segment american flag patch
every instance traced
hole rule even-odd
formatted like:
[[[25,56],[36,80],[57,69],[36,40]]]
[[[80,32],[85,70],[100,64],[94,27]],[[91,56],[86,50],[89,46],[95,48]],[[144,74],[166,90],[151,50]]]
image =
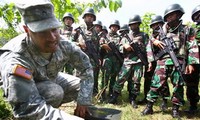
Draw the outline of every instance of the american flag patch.
[[[32,72],[26,68],[20,65],[16,65],[13,70],[13,74],[24,78],[30,80],[32,77]]]

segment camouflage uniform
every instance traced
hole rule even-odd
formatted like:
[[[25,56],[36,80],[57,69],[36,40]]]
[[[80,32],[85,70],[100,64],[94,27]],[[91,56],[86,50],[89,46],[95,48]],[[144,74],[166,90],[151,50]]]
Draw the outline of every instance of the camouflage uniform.
[[[197,65],[194,65],[194,72],[192,74],[186,75],[186,94],[188,101],[189,99],[190,105],[189,109],[184,112],[186,112],[192,114],[194,114],[197,110],[197,103],[198,103],[200,98],[199,93],[199,87],[198,89],[199,84],[199,80],[200,66],[199,64],[195,64]],[[200,12],[200,5],[199,5],[197,6],[196,6],[192,12],[192,20],[197,23],[196,26],[195,31],[192,27],[191,29],[192,30],[190,30],[192,34],[195,34],[195,39],[196,39],[198,43],[198,47],[200,50],[200,23],[199,18],[200,20],[199,16],[198,18],[194,18],[197,17]]]
[[[93,44],[95,49],[96,49],[95,51],[97,52],[98,56],[97,56],[100,62],[99,48],[100,48],[99,42],[99,38],[97,32],[96,32],[94,24],[92,22],[91,26],[89,26],[85,23],[84,23],[80,25],[81,30],[82,29],[88,40],[91,40]],[[94,59],[89,56],[87,52],[84,52],[90,57],[90,61],[93,67],[94,75],[94,86],[93,93],[94,95],[98,93],[98,82],[99,70],[100,64],[95,63]],[[86,15],[89,14],[93,15],[94,17],[94,22],[96,19],[96,15],[95,17],[94,10],[91,8],[87,8],[85,11],[84,15],[83,16],[84,19]],[[85,40],[83,38],[81,34],[78,39],[78,42],[82,44],[85,44]],[[84,51],[83,48],[82,50]]]
[[[134,108],[137,108],[136,103],[135,101],[140,92],[140,82],[143,75],[143,65],[141,61],[138,56],[133,52],[135,51],[127,51],[123,48],[125,44],[130,44],[128,40],[125,38],[124,37],[121,41],[121,45],[120,49],[121,49],[124,55],[124,61],[121,69],[119,73],[119,77],[115,84],[113,88],[113,90],[115,94],[119,94],[123,88],[124,83],[128,80],[129,80],[128,88],[129,94],[129,99],[131,104],[133,104]],[[138,46],[143,53],[146,53],[146,47],[145,43],[148,39],[148,35],[146,33],[139,31],[139,27],[136,29],[138,30],[131,30],[131,32],[129,34],[130,39],[135,43],[137,43],[141,46]],[[134,17],[129,20],[129,26],[130,26],[135,23],[139,25],[141,22],[140,16],[139,15],[135,15]],[[135,20],[135,18],[139,18],[139,20]],[[132,103],[133,102],[135,103]]]
[[[71,19],[73,23],[72,24],[74,23],[74,18],[72,14],[70,13],[65,13],[63,17],[63,19],[64,27],[62,31],[61,29],[61,34],[67,38],[67,40],[74,41],[73,38],[74,40],[73,27],[72,26],[66,25],[64,21],[66,17],[67,18],[71,18]],[[74,75],[74,69],[70,64],[66,64],[63,69],[63,71],[67,73],[72,75],[73,73]]]
[[[154,47],[152,41],[154,39],[158,36],[159,33],[156,30],[156,28],[153,28],[154,26],[157,27],[160,25],[161,27],[164,23],[164,21],[162,17],[163,16],[157,15],[155,16],[153,16],[151,21],[150,28],[154,29],[153,30],[152,34],[149,41],[148,40],[147,49],[147,56],[149,63],[153,64],[152,65],[152,69],[149,71],[147,71],[148,67],[149,66],[145,66],[144,81],[144,92],[145,98],[144,96],[143,102],[147,102],[146,97],[147,94],[150,89],[151,82],[154,71],[156,67],[156,62],[154,56]],[[160,92],[161,97],[162,95],[163,101],[160,107],[161,107],[162,112],[163,111],[167,109],[167,99],[171,98],[170,97],[170,95],[168,83],[167,82],[165,87],[164,85],[161,91]]]
[[[118,75],[121,65],[118,59],[113,53],[112,51],[108,51],[104,50],[105,51],[103,56],[102,71],[102,89],[107,88],[109,83],[109,96],[112,96],[113,87],[115,83],[117,75]],[[121,39],[118,33],[116,32],[110,31],[108,34],[107,39],[108,37],[109,42],[113,42],[118,49],[119,47],[120,41]],[[119,21],[117,20],[113,22],[112,21],[109,28],[111,28],[112,24],[113,25],[119,26],[117,27],[120,28]],[[101,39],[100,43],[102,47],[103,44],[107,44],[108,43],[105,39]],[[105,92],[104,91],[103,95],[105,99]]]
[[[172,60],[168,54],[164,54],[162,57],[157,60],[157,65],[153,76],[150,90],[147,95],[147,100],[149,101],[146,107],[142,113],[143,115],[152,114],[153,112],[152,108],[153,104],[159,96],[159,92],[162,88],[162,87],[166,85],[168,77],[170,77],[171,83],[173,84],[173,88],[171,100],[173,104],[172,111],[172,117],[177,118],[179,118],[179,106],[181,106],[184,104],[183,91],[184,93],[183,85],[184,85],[179,74],[174,65]],[[184,37],[186,29],[184,25],[182,25],[182,20],[180,19],[184,13],[184,11],[180,5],[178,4],[172,4],[166,9],[165,13],[164,20],[167,21],[167,16],[171,13],[176,14],[178,17],[174,20],[168,19],[172,21],[166,23],[163,27],[167,37],[172,38],[177,49],[174,51],[178,60],[181,65],[184,64],[184,59],[186,59],[186,61],[185,61],[187,65],[198,64],[199,62],[198,47],[195,39],[191,39],[185,40],[185,37]],[[159,38],[159,35],[157,38],[153,40],[153,43],[157,42]]]
[[[30,120],[49,119],[58,119],[67,120],[82,119],[78,117],[64,113],[64,112],[56,108],[60,106],[64,102],[72,101],[76,96],[78,105],[91,105],[92,101],[93,78],[93,74],[92,67],[87,56],[83,53],[79,47],[62,36],[59,36],[58,45],[56,50],[52,53],[42,53],[40,49],[36,45],[33,41],[32,37],[28,36],[31,34],[22,34],[11,40],[5,45],[1,48],[0,53],[1,53],[0,60],[1,63],[0,68],[3,85],[4,95],[13,108],[13,113],[15,118],[20,118],[24,120],[26,119]],[[20,11],[29,30],[38,34],[42,31],[48,32],[49,29],[58,31],[58,27],[61,26],[59,22],[55,17],[53,13],[53,4],[48,1],[34,1],[29,4],[30,0],[27,4],[22,3],[17,5],[17,6]],[[70,63],[76,68],[82,72],[80,78],[75,77],[70,75],[59,72],[63,67],[66,63]],[[47,22],[43,22],[44,19]],[[58,33],[55,34],[59,35]]]

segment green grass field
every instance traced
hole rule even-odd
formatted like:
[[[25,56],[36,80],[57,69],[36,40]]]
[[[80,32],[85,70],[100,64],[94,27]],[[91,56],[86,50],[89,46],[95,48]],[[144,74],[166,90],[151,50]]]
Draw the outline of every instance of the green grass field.
[[[94,100],[95,106],[99,107],[114,108],[122,111],[122,113],[121,120],[176,120],[171,117],[171,107],[172,105],[169,100],[168,103],[168,109],[165,113],[161,112],[159,105],[162,102],[161,99],[158,99],[153,108],[154,110],[154,114],[152,115],[142,116],[140,115],[141,111],[145,108],[145,105],[139,105],[137,109],[132,108],[128,101],[128,94],[126,84],[125,85],[121,95],[118,99],[118,104],[116,105],[101,103],[96,102],[94,98]],[[2,99],[2,91],[0,91],[0,120],[11,120],[13,119],[10,105]],[[185,106],[184,106],[180,108],[180,112],[182,117],[182,120],[200,120],[200,110],[199,113],[192,116],[193,115],[188,115],[183,112],[184,110],[188,108],[188,102],[185,95],[184,95],[186,102]],[[67,103],[62,105],[60,108],[61,109],[66,112],[72,114],[73,114],[74,109],[76,104],[73,102],[69,103]],[[143,98],[143,94],[141,92],[141,95],[136,99],[138,100],[142,98]],[[143,92],[143,82],[142,80],[141,91],[142,92]],[[199,109],[200,107],[200,102],[198,105]],[[170,90],[172,89],[170,83]]]

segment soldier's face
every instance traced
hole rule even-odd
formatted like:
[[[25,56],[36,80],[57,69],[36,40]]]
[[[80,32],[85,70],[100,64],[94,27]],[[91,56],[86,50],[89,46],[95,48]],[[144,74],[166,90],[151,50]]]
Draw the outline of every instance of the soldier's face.
[[[176,20],[178,18],[178,14],[175,12],[170,13],[169,16],[168,14],[166,18],[167,22],[171,22]]]
[[[53,28],[55,29],[51,29],[40,32],[33,32],[29,30],[29,32],[28,33],[31,38],[31,39],[36,46],[41,51],[39,52],[48,53],[52,53],[56,51],[57,50],[60,38],[59,29],[57,28]]]
[[[64,24],[68,26],[71,26],[73,24],[73,20],[69,17],[66,17],[64,20]]]
[[[92,23],[94,20],[94,16],[91,14],[86,14],[84,20],[86,21],[84,22]]]

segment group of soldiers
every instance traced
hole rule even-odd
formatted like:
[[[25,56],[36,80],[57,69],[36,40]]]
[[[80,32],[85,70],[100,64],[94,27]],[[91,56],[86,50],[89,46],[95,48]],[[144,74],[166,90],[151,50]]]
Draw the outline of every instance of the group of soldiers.
[[[200,31],[199,33],[200,25],[200,5],[194,8],[191,15],[192,20],[196,23],[196,27],[194,28],[182,24],[182,15],[185,13],[182,7],[178,4],[173,4],[168,6],[164,13],[164,16],[156,15],[152,17],[150,25],[152,32],[151,36],[139,30],[142,22],[140,15],[134,15],[130,18],[128,23],[121,26],[119,21],[117,20],[112,21],[109,26],[109,30],[103,25],[101,21],[97,20],[94,10],[91,7],[86,9],[82,17],[84,21],[78,28],[73,29],[72,25],[74,22],[74,16],[70,13],[64,14],[63,19],[64,27],[61,31],[61,34],[74,42],[87,54],[93,67],[94,85],[93,94],[96,95],[101,92],[100,100],[113,104],[117,104],[117,99],[121,92],[126,81],[128,82],[129,101],[133,108],[137,108],[139,103],[140,104],[146,103],[146,107],[141,114],[144,115],[153,114],[153,105],[159,96],[161,96],[163,100],[160,106],[162,111],[167,110],[167,100],[171,99],[172,105],[172,116],[175,118],[179,118],[179,107],[184,105],[184,100],[183,96],[184,92],[184,85],[186,85],[186,93],[190,106],[185,112],[190,113],[194,113],[198,111],[197,106],[199,99],[198,87],[199,83],[199,63]],[[140,101],[136,101],[137,97],[140,93],[141,79],[144,78],[144,99]],[[67,65],[65,69],[65,72],[79,76],[79,71],[74,71],[73,66]],[[169,90],[168,81],[169,76],[173,87],[171,96]],[[100,70],[102,74],[100,90],[98,88],[99,76]],[[105,91],[108,87],[108,92]]]

